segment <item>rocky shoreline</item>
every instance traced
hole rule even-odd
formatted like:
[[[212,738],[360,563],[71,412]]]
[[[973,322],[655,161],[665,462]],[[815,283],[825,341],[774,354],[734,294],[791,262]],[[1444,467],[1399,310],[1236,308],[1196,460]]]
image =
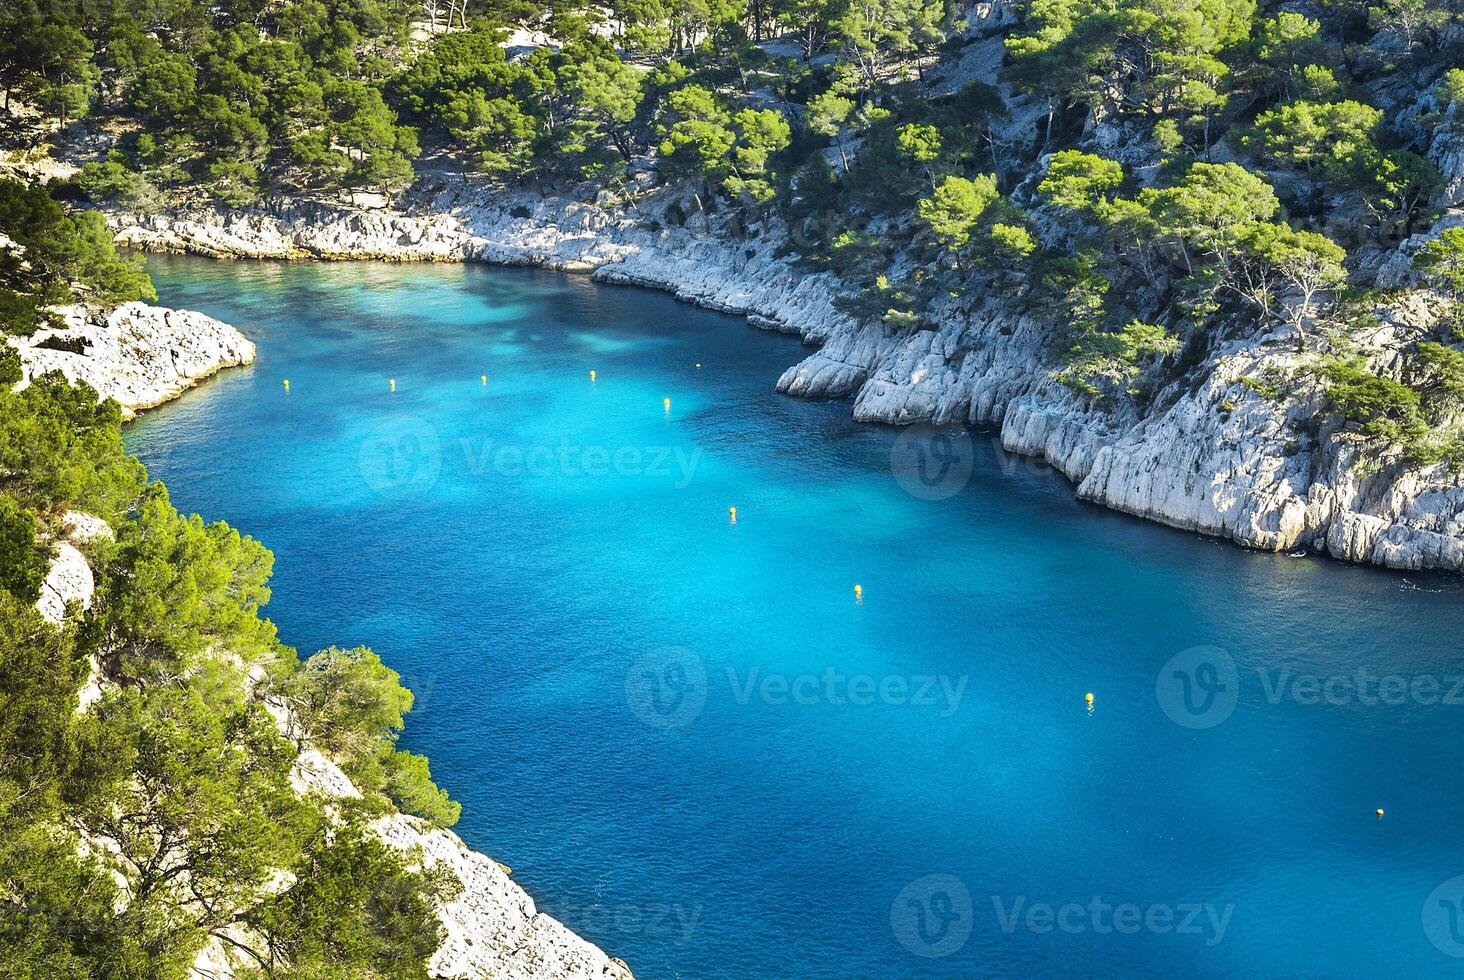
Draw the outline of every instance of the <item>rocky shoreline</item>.
[[[1053,326],[1019,297],[993,292],[939,300],[929,312],[936,329],[899,331],[846,317],[832,305],[841,283],[829,272],[808,273],[777,254],[785,232],[775,218],[744,228],[725,215],[704,215],[673,191],[647,192],[631,202],[576,201],[426,179],[401,211],[300,200],[277,201],[239,212],[208,210],[165,216],[112,215],[117,242],[133,247],[235,258],[382,259],[396,261],[474,261],[588,272],[595,280],[660,288],[696,305],[748,316],[753,326],[798,334],[817,350],[777,379],[778,392],[809,398],[853,397],[854,417],[899,425],[923,421],[998,427],[1006,449],[1046,459],[1074,482],[1078,496],[1133,515],[1274,552],[1306,548],[1345,560],[1405,569],[1464,570],[1464,482],[1442,467],[1410,472],[1397,461],[1365,460],[1354,431],[1318,423],[1322,395],[1315,385],[1302,380],[1284,401],[1267,399],[1248,381],[1298,364],[1294,336],[1282,331],[1228,341],[1163,386],[1143,410],[1109,413],[1050,378]],[[1421,291],[1383,307],[1349,339],[1380,374],[1401,370],[1401,349],[1424,335],[1441,313]]]
[[[1342,428],[1312,427],[1321,393],[1302,389],[1283,403],[1261,397],[1245,380],[1297,363],[1294,338],[1281,332],[1229,341],[1158,394],[1145,415],[1104,415],[1049,377],[1050,325],[1012,297],[991,294],[943,301],[933,313],[938,329],[899,333],[840,314],[831,301],[841,285],[830,273],[807,274],[776,254],[783,230],[773,221],[742,234],[718,217],[680,220],[684,203],[669,193],[644,197],[634,209],[487,191],[441,190],[408,211],[393,211],[294,201],[241,213],[203,212],[167,217],[111,216],[119,244],[224,257],[475,261],[589,272],[596,280],[669,290],[685,302],[747,316],[754,327],[796,333],[817,349],[777,379],[778,391],[801,397],[852,397],[855,418],[900,425],[920,421],[997,426],[1006,449],[1045,458],[1074,481],[1079,496],[1142,517],[1274,551],[1308,547],[1340,558],[1400,568],[1464,569],[1464,486],[1444,471],[1403,473],[1361,461],[1357,437]],[[464,891],[441,912],[448,936],[429,967],[432,977],[587,978],[630,980],[629,968],[539,910],[499,863],[468,848],[454,833],[396,814],[377,827],[388,842],[452,869]],[[63,326],[18,342],[28,378],[52,369],[86,381],[133,412],[162,403],[224,367],[251,363],[256,349],[238,330],[201,314],[129,303],[106,314],[69,308]],[[1397,367],[1398,351],[1427,332],[1441,312],[1415,292],[1351,338],[1382,374]],[[69,600],[85,602],[90,572],[73,544],[61,541],[45,599],[48,615],[58,619]],[[301,787],[346,796],[355,789],[323,756],[312,769],[302,756]],[[200,954],[195,977],[232,977],[240,966],[216,943]]]
[[[9,338],[21,357],[24,384],[48,372],[59,371],[72,383],[86,382],[103,397],[117,400],[126,419],[138,411],[163,404],[225,368],[252,364],[257,348],[234,327],[197,312],[167,309],[132,301],[105,312],[74,305],[61,310],[62,326],[37,330],[32,336]]]

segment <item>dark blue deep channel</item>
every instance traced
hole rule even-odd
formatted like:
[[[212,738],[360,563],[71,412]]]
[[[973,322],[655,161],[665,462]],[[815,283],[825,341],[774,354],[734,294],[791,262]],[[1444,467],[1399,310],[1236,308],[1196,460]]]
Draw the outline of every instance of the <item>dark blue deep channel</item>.
[[[898,431],[853,423],[847,403],[806,403],[774,394],[777,373],[806,353],[797,342],[647,291],[522,269],[150,261],[162,301],[227,319],[257,342],[260,356],[130,426],[127,439],[184,510],[231,522],[277,554],[271,617],[303,655],[326,645],[371,645],[418,694],[402,744],[430,756],[436,780],[465,805],[459,833],[507,865],[543,909],[630,964],[640,978],[1428,976],[1464,970],[1464,809],[1464,591],[1459,580],[1255,553],[1083,505],[1056,472],[1004,454],[989,436],[897,443]]]

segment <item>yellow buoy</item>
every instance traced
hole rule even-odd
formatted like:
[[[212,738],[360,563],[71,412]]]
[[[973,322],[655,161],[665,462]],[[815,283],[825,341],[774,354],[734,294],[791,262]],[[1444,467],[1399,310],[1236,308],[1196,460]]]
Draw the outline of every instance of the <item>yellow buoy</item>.
[[[1093,704],[1094,700],[1094,695],[1090,692],[1085,694],[1085,700],[1089,705]]]
[[[862,602],[862,586],[859,584],[854,584],[854,594],[857,602]]]
[[[734,506],[729,507],[730,523],[735,525],[737,522],[737,508]]]
[[[695,369],[700,369],[702,366],[700,362],[699,362],[695,364]]]
[[[394,392],[396,389],[396,383],[394,378],[389,380],[389,384],[390,390]]]
[[[596,379],[597,374],[595,370],[590,370],[588,373],[589,378],[593,383]]]
[[[669,397],[665,397],[667,398],[663,398],[663,407],[665,411],[669,412],[671,405],[671,401]]]
[[[486,375],[480,375],[480,383],[485,386],[487,380]]]
[[[283,386],[284,390],[289,391],[290,389],[290,381],[287,379],[283,379]]]
[[[1385,812],[1383,808],[1377,808],[1376,811],[1376,815],[1379,819],[1383,817]]]

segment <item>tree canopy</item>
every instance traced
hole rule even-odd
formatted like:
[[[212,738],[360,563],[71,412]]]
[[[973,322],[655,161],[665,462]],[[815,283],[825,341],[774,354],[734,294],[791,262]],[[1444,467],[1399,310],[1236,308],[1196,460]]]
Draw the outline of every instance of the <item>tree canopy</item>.
[[[370,651],[354,651],[337,666],[338,650],[300,662],[260,614],[269,597],[270,552],[225,524],[182,515],[123,446],[118,405],[53,373],[13,391],[21,375],[13,347],[0,342],[0,975],[20,977],[184,976],[204,943],[221,943],[267,975],[424,976],[440,938],[437,909],[453,883],[426,875],[367,829],[370,819],[391,804],[443,826],[457,820],[459,806],[434,784],[425,759],[394,748],[412,697]],[[65,213],[43,191],[0,180],[0,231],[10,243],[5,286],[29,301],[114,300],[139,293],[147,280],[139,264],[116,257],[95,213]],[[105,518],[115,533],[83,544],[97,587],[88,610],[73,606],[60,626],[44,619],[35,605],[64,513],[73,507]],[[351,772],[364,798],[338,802],[298,793],[291,772],[302,745],[321,746]],[[44,315],[12,306],[11,330],[29,334]],[[297,726],[283,729],[275,714],[282,703],[297,708]],[[350,709],[335,709],[343,689],[370,701]]]

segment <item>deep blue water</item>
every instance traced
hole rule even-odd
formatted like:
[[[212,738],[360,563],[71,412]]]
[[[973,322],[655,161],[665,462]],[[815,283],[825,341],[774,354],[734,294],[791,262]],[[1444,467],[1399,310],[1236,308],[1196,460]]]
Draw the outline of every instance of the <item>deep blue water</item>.
[[[1464,591],[1457,580],[1253,553],[1081,504],[1054,471],[1004,454],[988,435],[897,444],[895,430],[853,424],[846,403],[806,403],[774,395],[776,374],[805,353],[796,342],[652,293],[526,269],[232,263],[160,258],[150,263],[162,300],[233,321],[259,344],[260,356],[130,427],[128,440],[182,508],[236,524],[277,554],[271,617],[302,654],[332,643],[372,645],[418,693],[403,745],[430,755],[437,780],[465,805],[459,833],[506,864],[541,906],[649,978],[1080,976],[1425,976],[1459,972],[1464,930],[1449,919],[1464,873],[1464,705],[1445,695],[1463,668]],[[955,467],[930,490],[907,465],[917,449]]]

